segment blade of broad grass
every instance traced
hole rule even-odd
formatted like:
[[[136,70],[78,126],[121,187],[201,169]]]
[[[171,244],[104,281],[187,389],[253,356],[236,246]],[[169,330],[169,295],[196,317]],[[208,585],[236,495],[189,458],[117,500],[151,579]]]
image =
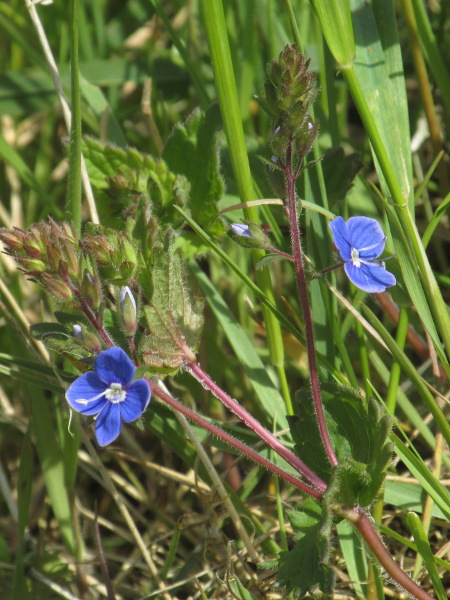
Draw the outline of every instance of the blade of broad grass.
[[[406,465],[413,475],[419,482],[427,493],[431,496],[433,500],[439,507],[448,521],[450,518],[450,493],[433,475],[418,453],[407,447],[395,434],[391,434],[391,439],[395,445],[395,452]]]
[[[78,54],[78,15],[79,9],[78,4],[78,0],[70,0],[70,8],[69,21],[71,56],[70,60],[71,66],[71,123],[69,147],[69,166],[67,196],[67,209],[69,218],[73,222],[77,232],[81,234],[81,192],[82,188],[81,181],[81,111]]]
[[[10,599],[14,600],[27,597],[27,591],[26,580],[24,576],[25,534],[31,497],[33,459],[29,428],[25,435],[23,442],[20,460],[17,487],[17,491],[18,523],[16,557],[13,584]]]
[[[207,40],[210,53],[219,103],[234,174],[240,197],[242,202],[247,202],[254,199],[254,191],[241,117],[239,107],[239,102],[233,69],[222,0],[211,2],[207,0],[201,0],[202,9]],[[271,361],[279,372],[280,380],[285,381],[286,377],[284,370],[284,350],[281,332],[280,324],[263,303],[263,316],[266,328],[267,338]],[[273,304],[275,299],[269,269],[263,269],[256,272],[256,281],[267,299]],[[257,223],[259,219],[256,207],[244,208],[244,213],[246,220]],[[263,250],[252,250],[252,257],[255,264],[266,254]],[[288,414],[293,414],[292,400],[289,395],[283,395]],[[283,386],[287,393],[289,388]]]
[[[398,38],[396,15],[391,0],[380,0],[376,3],[367,3],[362,0],[351,0],[353,25],[356,48],[356,58],[353,64],[353,70],[371,115],[377,126],[379,134],[383,142],[383,149],[387,156],[401,190],[404,201],[409,200],[410,209],[413,210],[412,161],[411,157],[408,107],[400,46]],[[386,188],[382,179],[382,187]]]
[[[255,391],[268,418],[268,422],[272,424],[275,417],[280,429],[288,429],[289,425],[285,415],[285,410],[279,393],[268,375],[264,365],[257,353],[254,346],[232,314],[222,297],[195,261],[190,261],[189,266],[196,278],[208,303],[222,327],[225,334],[238,359],[248,376],[251,384]]]
[[[428,410],[431,412],[447,443],[450,444],[450,425],[431,392],[429,391],[422,378],[413,364],[371,310],[366,305],[362,305],[362,310],[370,324],[374,327],[385,343],[396,360],[415,386],[426,405]]]
[[[340,67],[350,66],[355,57],[355,44],[354,40],[349,0],[311,0],[315,11],[321,25],[323,34],[332,53]]]
[[[344,558],[346,567],[354,590],[357,597],[361,598],[365,598],[367,593],[367,584],[361,582],[366,582],[368,578],[368,565],[366,552],[362,546],[360,538],[356,534],[354,529],[348,521],[343,520],[338,524],[336,528],[339,538],[339,542]]]
[[[72,528],[70,506],[65,481],[63,460],[60,450],[55,442],[55,434],[52,416],[49,406],[49,402],[40,389],[32,387],[30,391],[32,418],[32,429],[34,433],[36,446],[51,506],[59,525],[61,536],[71,556],[75,555],[76,546]]]
[[[424,502],[425,492],[419,483],[409,483],[405,481],[390,480],[389,475],[384,484],[385,492],[385,502],[394,506],[402,512],[412,511],[420,513],[424,513]],[[445,519],[445,515],[438,506],[433,505],[431,516],[435,519]]]
[[[422,524],[418,516],[413,511],[407,514],[406,522],[413,536],[418,550],[425,564],[430,578],[433,584],[434,588],[439,600],[447,600],[447,595],[444,588],[435,562],[433,553],[428,542],[428,537],[422,526]]]

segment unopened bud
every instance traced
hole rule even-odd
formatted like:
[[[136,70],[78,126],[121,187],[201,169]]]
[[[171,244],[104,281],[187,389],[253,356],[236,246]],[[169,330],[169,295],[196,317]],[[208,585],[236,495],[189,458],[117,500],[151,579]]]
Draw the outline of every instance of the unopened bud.
[[[120,312],[122,317],[123,327],[123,331],[126,337],[133,337],[137,328],[137,308],[135,299],[129,287],[124,285],[120,292],[119,298]]]
[[[82,326],[78,324],[74,324],[73,327],[73,333],[74,337],[80,341],[84,341]]]
[[[230,227],[232,231],[235,235],[243,236],[252,238],[252,236],[250,232],[249,227],[248,225],[240,224],[231,224]]]
[[[230,236],[236,242],[243,247],[250,248],[268,249],[271,247],[269,238],[267,236],[263,231],[260,226],[254,223],[247,224],[234,224],[230,225],[231,232],[228,232]]]
[[[82,325],[77,324],[73,325],[73,334],[81,346],[93,354],[96,355],[100,353],[102,349],[101,345],[96,335],[88,330],[83,330]]]
[[[56,299],[62,301],[66,302],[73,299],[73,293],[67,285],[61,281],[50,276],[45,276],[45,273],[42,278],[42,282],[49,292],[54,295]]]
[[[95,276],[85,270],[82,281],[81,288],[82,294],[84,299],[89,307],[94,310],[99,310],[102,300],[102,292],[100,283],[97,276]]]

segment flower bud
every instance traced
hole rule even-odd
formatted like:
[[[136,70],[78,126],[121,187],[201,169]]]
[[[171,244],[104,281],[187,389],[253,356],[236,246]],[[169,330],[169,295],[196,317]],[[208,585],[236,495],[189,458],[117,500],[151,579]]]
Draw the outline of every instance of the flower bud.
[[[73,334],[76,339],[83,348],[96,355],[100,353],[102,349],[100,342],[95,334],[85,329],[84,330],[80,324],[74,324],[73,327]]]
[[[228,233],[234,241],[243,247],[250,248],[269,249],[271,246],[270,241],[266,234],[263,231],[260,226],[254,223],[247,224],[230,224],[231,233],[229,230]]]
[[[100,283],[98,277],[94,275],[87,271],[85,271],[83,277],[81,285],[81,291],[84,299],[87,304],[91,309],[95,310],[99,310],[102,300],[102,292]]]
[[[82,326],[78,324],[74,324],[73,327],[73,335],[76,339],[80,341],[84,341]]]
[[[123,326],[123,331],[126,337],[133,337],[137,328],[137,308],[135,299],[129,287],[125,286],[120,290],[119,300],[120,310]]]
[[[54,295],[57,300],[66,302],[73,300],[73,293],[67,285],[61,281],[45,274],[42,274],[42,284],[50,293]]]

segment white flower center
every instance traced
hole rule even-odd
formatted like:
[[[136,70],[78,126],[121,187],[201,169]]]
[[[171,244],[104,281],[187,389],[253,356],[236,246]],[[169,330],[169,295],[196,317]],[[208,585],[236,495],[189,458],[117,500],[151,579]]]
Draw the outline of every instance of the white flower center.
[[[118,383],[111,383],[109,387],[106,391],[105,394],[106,399],[113,403],[118,403],[124,401],[126,397],[126,390],[122,388],[122,384]]]
[[[359,267],[361,266],[361,261],[359,258],[359,252],[356,248],[352,247],[351,250],[351,261],[353,262],[354,266]]]

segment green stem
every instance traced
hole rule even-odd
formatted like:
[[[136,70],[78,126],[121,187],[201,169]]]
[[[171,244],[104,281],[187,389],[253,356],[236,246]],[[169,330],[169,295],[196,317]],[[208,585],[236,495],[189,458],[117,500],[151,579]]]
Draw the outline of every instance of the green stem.
[[[310,379],[312,392],[319,430],[329,461],[332,466],[338,465],[338,461],[331,443],[324,414],[316,361],[313,328],[303,261],[303,256],[297,210],[297,202],[295,190],[295,175],[292,170],[292,142],[287,146],[285,172],[287,196],[287,209],[291,234],[291,240],[295,266],[297,286],[302,310],[310,375]]]
[[[70,29],[71,65],[71,111],[72,115],[69,148],[69,166],[67,200],[67,210],[69,218],[74,224],[79,235],[81,231],[81,192],[82,188],[81,171],[81,116],[80,93],[78,59],[78,0],[70,0],[70,21],[69,25]]]
[[[242,202],[248,202],[254,199],[254,190],[239,107],[239,103],[228,38],[222,0],[201,0],[206,33],[220,108],[235,178],[240,197]],[[272,364],[276,366],[279,373],[284,367],[284,350],[280,325],[273,315],[263,305],[262,309],[266,329],[268,345]],[[269,301],[275,304],[275,298],[269,269],[263,269],[256,272],[256,278],[258,285]],[[243,208],[246,220],[258,223],[259,219],[257,208],[252,206]],[[266,253],[262,250],[252,250],[252,257],[255,265]],[[287,414],[293,414],[290,396],[285,396]]]

